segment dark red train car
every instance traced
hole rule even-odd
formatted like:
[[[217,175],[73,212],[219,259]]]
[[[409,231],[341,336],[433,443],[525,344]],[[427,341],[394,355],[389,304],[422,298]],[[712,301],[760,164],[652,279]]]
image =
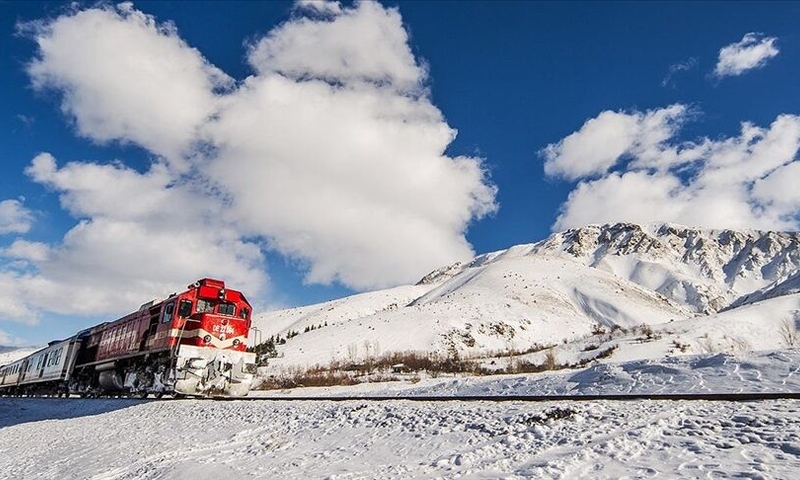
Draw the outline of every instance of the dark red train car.
[[[141,306],[139,310],[114,321],[99,325],[78,334],[81,344],[70,389],[74,393],[90,395],[118,392],[139,395],[173,393],[193,395],[245,395],[251,385],[255,371],[255,354],[246,352],[247,337],[251,324],[252,307],[241,292],[226,288],[224,281],[205,278],[187,287],[186,291],[173,294],[164,300],[150,302]]]

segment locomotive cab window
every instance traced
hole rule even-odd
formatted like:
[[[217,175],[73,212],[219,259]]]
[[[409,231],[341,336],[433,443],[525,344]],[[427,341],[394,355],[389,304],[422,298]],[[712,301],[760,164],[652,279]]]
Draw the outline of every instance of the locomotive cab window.
[[[208,312],[212,312],[214,307],[213,302],[203,299],[198,299],[197,306],[197,312],[200,313]]]
[[[192,301],[184,299],[180,301],[178,312],[178,317],[185,318],[191,315],[192,311]]]
[[[235,313],[235,307],[233,304],[229,303],[221,303],[218,307],[218,313],[225,315],[229,315],[233,316]]]
[[[170,303],[165,306],[163,315],[162,319],[162,323],[166,323],[171,322],[174,316],[174,303]]]
[[[249,314],[249,309],[245,308],[242,308],[240,311],[240,317],[244,319],[247,319]]]

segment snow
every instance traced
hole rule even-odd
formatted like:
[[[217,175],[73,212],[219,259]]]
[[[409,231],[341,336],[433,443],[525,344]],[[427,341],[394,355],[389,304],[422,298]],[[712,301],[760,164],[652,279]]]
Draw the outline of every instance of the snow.
[[[553,371],[531,374],[496,375],[479,377],[453,374],[422,378],[413,383],[404,381],[377,383],[364,383],[347,387],[311,387],[279,390],[251,391],[250,396],[269,397],[320,397],[340,395],[359,396],[465,396],[568,395],[733,393],[800,392],[800,350],[795,348],[764,352],[748,352],[674,356],[661,359],[649,359],[620,362],[597,363],[583,369]]]
[[[0,478],[121,480],[126,479],[280,478],[354,479],[359,478],[649,478],[698,477],[793,478],[800,467],[800,401],[771,401],[742,403],[653,401],[628,402],[476,403],[389,402],[163,401],[142,402],[118,400],[0,399]]]
[[[618,347],[609,361],[662,358],[669,355],[779,349],[789,346],[780,333],[784,321],[800,326],[800,295],[797,291],[800,266],[800,234],[756,231],[701,230],[669,224],[641,225],[623,223],[611,225],[592,226],[560,232],[543,241],[477,256],[470,262],[446,266],[424,277],[418,284],[362,294],[312,306],[271,312],[257,316],[254,323],[265,337],[298,333],[277,348],[278,358],[270,360],[269,370],[273,374],[339,362],[352,363],[394,352],[417,352],[471,359],[481,359],[536,347],[555,347],[563,361],[574,361],[589,342]],[[643,324],[651,325],[658,337],[646,342],[636,341],[634,335],[609,341],[592,337],[599,329],[634,329]]]
[[[800,469],[800,400],[732,402],[674,401],[443,402],[396,400],[300,401],[275,398],[291,396],[396,395],[486,395],[721,392],[800,392],[800,352],[797,348],[770,352],[678,356],[664,359],[598,364],[581,370],[478,378],[445,376],[425,379],[416,384],[400,382],[252,393],[266,397],[258,400],[211,401],[207,400],[150,401],[117,399],[0,398],[0,479],[93,479],[317,478],[336,479],[383,478],[676,478],[794,478]]]
[[[41,349],[43,347],[12,347],[0,346],[0,366],[6,365],[23,358]]]

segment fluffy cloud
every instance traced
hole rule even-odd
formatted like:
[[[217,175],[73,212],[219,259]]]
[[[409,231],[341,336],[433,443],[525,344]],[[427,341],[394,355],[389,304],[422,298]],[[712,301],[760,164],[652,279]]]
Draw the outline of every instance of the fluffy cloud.
[[[689,110],[685,106],[676,104],[666,108],[643,113],[637,112],[630,113],[605,111],[596,117],[587,121],[579,131],[575,132],[558,142],[545,147],[540,153],[545,159],[545,171],[547,175],[560,177],[572,180],[601,174],[617,163],[620,158],[626,155],[636,157],[644,161],[655,161],[662,150],[662,142],[672,137],[682,121],[688,114]]]
[[[158,24],[154,18],[136,10],[127,2],[116,7],[94,8],[62,16],[51,22],[34,22],[21,27],[38,45],[38,55],[27,67],[35,89],[55,89],[62,94],[62,110],[73,118],[80,134],[99,142],[118,140],[140,144],[152,152],[176,161],[189,151],[191,145],[196,139],[196,128],[214,112],[217,96],[213,92],[231,86],[231,79],[207,62],[198,51],[190,47],[180,38],[174,26],[168,23]]]
[[[0,249],[0,255],[7,258],[28,262],[44,261],[49,254],[49,248],[46,244],[39,242],[32,242],[21,239],[16,239],[9,247]]]
[[[326,283],[336,279],[355,288],[367,288],[414,280],[424,271],[473,255],[462,233],[471,219],[493,211],[495,189],[486,183],[479,158],[448,158],[443,152],[455,136],[438,109],[418,90],[424,71],[413,60],[398,12],[365,2],[355,10],[347,10],[328,22],[302,21],[285,25],[251,49],[249,60],[260,73],[248,79],[205,129],[212,143],[220,146],[207,169],[232,198],[232,212],[246,229],[269,239],[272,247],[286,255],[310,262],[309,281]],[[351,32],[365,32],[363,42]],[[378,32],[391,32],[380,42]]]
[[[704,138],[694,142],[680,142],[675,137],[678,133],[675,127],[688,111],[685,107],[673,106],[667,109],[643,113],[635,112],[624,114],[628,121],[618,122],[619,128],[632,128],[633,132],[615,132],[616,137],[633,136],[629,147],[610,160],[604,158],[602,169],[595,167],[588,169],[573,165],[579,158],[568,155],[562,158],[558,147],[563,141],[549,146],[543,151],[547,162],[564,167],[550,170],[551,176],[580,181],[562,206],[560,214],[553,228],[557,230],[593,223],[628,221],[643,223],[661,221],[716,228],[795,229],[799,227],[798,212],[800,197],[795,186],[800,179],[800,163],[797,158],[800,147],[800,116],[780,115],[767,129],[743,122],[739,136],[715,139]],[[587,163],[597,166],[599,160],[591,157],[597,136],[583,134],[587,125],[609,113],[604,112],[567,138],[588,153]],[[638,127],[643,118],[653,118],[650,130]],[[648,130],[662,132],[657,135],[647,134]],[[572,172],[590,172],[579,176]]]
[[[775,45],[777,37],[765,37],[761,34],[752,32],[744,35],[741,41],[726,46],[720,49],[717,64],[713,73],[718,77],[737,76],[751,69],[763,67],[768,60],[778,55],[779,50]]]
[[[31,211],[24,207],[21,201],[14,199],[0,201],[0,234],[17,233],[24,233],[28,232],[33,222],[33,215]]]
[[[258,245],[241,240],[220,210],[222,206],[212,198],[202,194],[202,188],[190,182],[174,184],[165,167],[156,163],[148,172],[140,174],[120,164],[71,163],[60,167],[49,153],[42,153],[35,158],[25,172],[34,180],[57,192],[64,208],[81,221],[65,235],[61,243],[54,246],[18,240],[0,254],[17,263],[6,263],[0,280],[14,285],[9,294],[2,295],[6,308],[1,309],[5,318],[32,321],[37,311],[45,310],[62,314],[98,315],[137,306],[147,299],[157,297],[182,286],[190,280],[204,276],[220,276],[235,285],[248,285],[256,292],[264,287],[263,258]]]
[[[296,8],[300,10],[304,10],[311,13],[315,13],[323,15],[337,15],[342,13],[341,3],[337,1],[317,0],[296,0]]]
[[[374,2],[363,2],[354,8],[341,9],[337,4],[321,3],[336,6],[325,10],[332,18],[322,20],[309,18],[302,18],[283,24],[251,47],[248,58],[251,64],[261,76],[273,73],[279,73],[294,80],[321,79],[347,86],[357,85],[363,82],[378,84],[401,93],[413,92],[419,89],[426,74],[425,69],[418,65],[409,47],[407,33],[402,25],[402,19],[397,9],[386,9]]]
[[[13,310],[20,319],[43,309],[64,313],[99,313],[173,289],[204,274],[219,276],[249,292],[263,293],[267,280],[262,250],[269,248],[305,265],[308,282],[338,282],[359,289],[412,281],[431,270],[474,254],[463,234],[470,222],[494,211],[496,189],[488,180],[480,158],[447,156],[444,152],[456,134],[431,101],[425,86],[427,71],[413,56],[399,12],[368,1],[346,8],[337,3],[301,2],[292,18],[249,46],[247,57],[255,73],[236,85],[180,38],[175,28],[123,4],[75,11],[49,22],[24,26],[40,49],[28,69],[35,87],[59,91],[65,113],[73,117],[81,134],[94,140],[132,142],[157,155],[150,169],[141,173],[120,161],[59,163],[48,153],[35,157],[26,171],[30,178],[58,194],[63,208],[79,221],[59,244],[18,243],[1,253],[18,264],[6,267],[2,277],[15,285]]]
[[[20,346],[25,345],[23,341],[0,329],[0,346]]]

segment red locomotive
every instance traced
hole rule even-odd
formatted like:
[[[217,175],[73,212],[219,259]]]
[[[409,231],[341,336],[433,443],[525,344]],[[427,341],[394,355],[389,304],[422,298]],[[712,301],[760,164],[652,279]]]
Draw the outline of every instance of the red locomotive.
[[[142,305],[139,310],[114,321],[101,324],[78,333],[75,337],[59,342],[53,342],[46,348],[0,369],[0,394],[79,394],[83,396],[96,396],[110,394],[125,394],[143,397],[152,394],[158,397],[164,394],[207,396],[242,396],[248,393],[256,369],[255,354],[246,352],[247,337],[251,324],[252,307],[240,291],[226,289],[223,281],[206,278],[188,286],[186,291],[170,295],[167,299]]]

